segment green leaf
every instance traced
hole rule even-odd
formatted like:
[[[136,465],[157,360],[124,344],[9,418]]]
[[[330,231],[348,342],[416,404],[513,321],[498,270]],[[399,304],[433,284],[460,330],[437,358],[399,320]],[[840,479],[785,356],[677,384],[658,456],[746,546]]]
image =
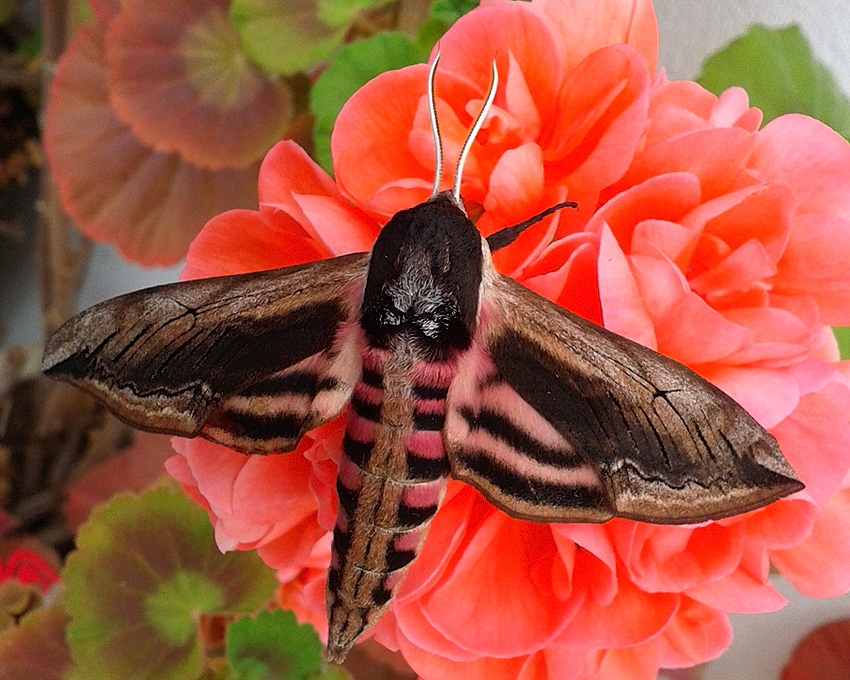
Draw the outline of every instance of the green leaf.
[[[429,10],[428,19],[420,26],[417,36],[417,44],[424,50],[428,52],[444,33],[453,25],[456,20],[479,5],[479,0],[433,0]]]
[[[806,40],[797,25],[781,29],[770,29],[757,25],[750,28],[744,36],[734,41],[706,61],[698,82],[716,94],[734,85],[743,87],[748,91],[751,103],[764,111],[766,122],[780,115],[791,112],[807,114],[822,121],[846,137],[850,139],[850,103],[841,91],[828,69],[816,60]]]
[[[348,26],[354,19],[358,13],[365,10],[375,9],[388,4],[393,0],[318,0],[318,15],[320,19],[330,26]]]
[[[248,57],[268,73],[290,75],[306,70],[317,63],[330,57],[341,45],[350,25],[360,12],[388,4],[390,0],[282,0],[232,0],[230,7],[230,17],[239,35],[242,49]]]
[[[281,610],[260,612],[255,618],[243,618],[229,626],[226,639],[227,657],[234,675],[234,680],[305,680],[318,674],[322,664],[321,657],[322,645],[314,628],[307,624],[299,625],[292,612]]]
[[[441,21],[445,23],[449,26],[453,24],[457,19],[478,6],[480,0],[433,0],[429,13],[430,17]]]
[[[198,677],[204,668],[203,650],[196,623],[200,614],[249,613],[263,606],[272,596],[277,583],[273,574],[254,553],[236,552],[222,555],[215,544],[213,531],[205,512],[178,490],[164,485],[139,495],[121,494],[97,509],[77,534],[77,549],[68,559],[62,576],[65,584],[65,607],[71,618],[67,635],[74,662],[88,680],[139,679],[174,680]]]
[[[381,73],[424,61],[428,53],[399,32],[377,34],[371,38],[353,43],[343,48],[327,70],[319,77],[312,89],[310,107],[315,118],[314,131],[315,155],[318,161],[328,172],[332,172],[332,160],[330,146],[330,138],[336,118],[343,105],[354,92],[367,82]]]
[[[239,35],[242,49],[248,57],[268,73],[290,75],[306,70],[315,63],[329,57],[341,44],[347,29],[346,25],[329,25],[320,19],[318,13],[318,0],[296,0],[284,2],[277,0],[233,0],[230,7],[230,16]]]
[[[67,616],[60,606],[35,609],[25,614],[16,626],[11,626],[0,632],[0,676],[4,680],[61,680],[66,677],[72,659],[65,638]]]
[[[837,339],[840,352],[840,356],[842,360],[850,359],[850,327],[835,327],[833,331]]]

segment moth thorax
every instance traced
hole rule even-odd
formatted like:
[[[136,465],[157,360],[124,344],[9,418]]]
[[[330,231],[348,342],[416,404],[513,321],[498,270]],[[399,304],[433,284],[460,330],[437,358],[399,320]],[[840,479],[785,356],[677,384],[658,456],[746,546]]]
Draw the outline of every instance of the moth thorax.
[[[443,193],[426,202],[396,214],[383,229],[373,247],[363,301],[361,323],[371,344],[380,347],[388,347],[398,335],[407,335],[431,359],[441,359],[453,350],[469,348],[477,317],[483,257],[481,247],[481,238],[476,228],[449,194]]]

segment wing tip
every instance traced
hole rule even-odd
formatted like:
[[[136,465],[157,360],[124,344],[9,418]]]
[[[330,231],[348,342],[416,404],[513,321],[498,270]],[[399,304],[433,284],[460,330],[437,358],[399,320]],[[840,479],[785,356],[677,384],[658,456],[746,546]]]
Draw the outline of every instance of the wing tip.
[[[63,326],[52,334],[47,341],[42,355],[41,366],[42,372],[51,377],[58,377],[62,374],[58,367],[73,354],[64,338]]]

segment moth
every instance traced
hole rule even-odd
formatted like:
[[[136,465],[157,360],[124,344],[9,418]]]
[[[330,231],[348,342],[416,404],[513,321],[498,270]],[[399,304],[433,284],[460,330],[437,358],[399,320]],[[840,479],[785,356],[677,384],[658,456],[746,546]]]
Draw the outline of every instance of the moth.
[[[340,663],[358,638],[389,608],[407,570],[416,558],[451,477],[471,485],[508,516],[536,522],[603,522],[615,516],[662,524],[698,523],[755,509],[802,488],[772,436],[727,395],[684,366],[568,312],[494,270],[490,252],[507,246],[527,227],[553,211],[576,204],[561,204],[527,221],[482,238],[459,199],[463,163],[495,94],[498,78],[494,61],[490,91],[460,154],[451,191],[440,191],[442,160],[434,100],[435,57],[427,82],[437,164],[431,199],[394,215],[381,231],[371,251],[270,271],[159,286],[103,302],[64,324],[47,343],[43,364],[46,374],[80,386],[106,403],[119,417],[140,428],[187,437],[200,436],[249,455],[293,451],[304,433],[348,411],[337,481],[339,508],[327,581],[328,659]]]

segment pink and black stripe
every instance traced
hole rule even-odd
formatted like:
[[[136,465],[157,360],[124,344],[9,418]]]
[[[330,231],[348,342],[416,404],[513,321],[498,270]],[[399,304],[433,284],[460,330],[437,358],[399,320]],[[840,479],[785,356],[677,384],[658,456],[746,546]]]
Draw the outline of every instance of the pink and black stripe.
[[[385,384],[385,364],[396,359],[387,350],[368,350],[361,377],[352,398],[337,480],[339,507],[334,533],[333,552],[328,578],[331,628],[340,639],[354,639],[383,613],[400,585],[406,569],[419,553],[429,522],[436,512],[445,490],[449,464],[442,440],[446,398],[453,368],[445,362],[409,362],[392,384]],[[397,377],[399,369],[397,362],[391,367]]]

